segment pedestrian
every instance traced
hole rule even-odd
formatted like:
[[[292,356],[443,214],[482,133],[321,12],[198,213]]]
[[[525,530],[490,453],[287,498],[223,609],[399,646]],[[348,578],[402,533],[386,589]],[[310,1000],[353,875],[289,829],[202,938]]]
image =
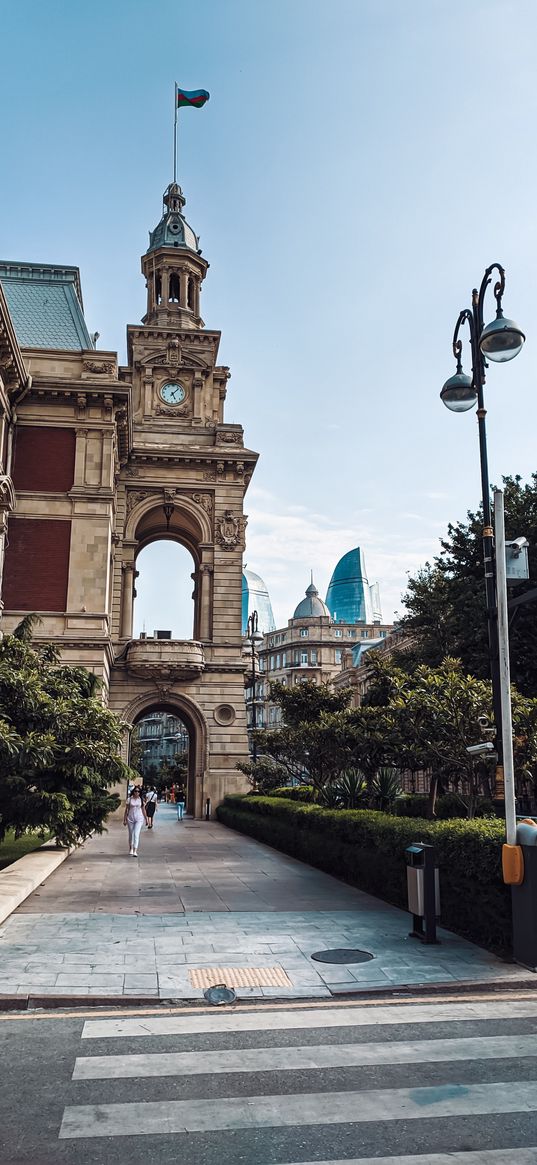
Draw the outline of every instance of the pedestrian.
[[[144,820],[148,823],[147,813],[141,797],[141,791],[139,786],[134,786],[126,801],[123,824],[128,827],[130,850],[130,856],[137,856],[139,839],[142,826]]]
[[[176,803],[177,807],[177,819],[182,821],[184,813],[185,807],[185,798],[184,787],[181,785],[177,787]]]
[[[149,829],[153,829],[154,820],[154,816],[157,807],[158,795],[154,786],[151,786],[147,792],[145,800],[145,807],[148,820],[147,824]]]

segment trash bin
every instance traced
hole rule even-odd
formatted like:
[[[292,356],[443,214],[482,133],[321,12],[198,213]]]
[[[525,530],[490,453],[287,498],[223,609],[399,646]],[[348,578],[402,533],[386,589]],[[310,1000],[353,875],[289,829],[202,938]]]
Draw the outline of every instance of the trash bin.
[[[413,917],[413,929],[410,935],[428,943],[436,943],[436,920],[440,913],[440,900],[439,873],[435,858],[434,847],[427,843],[415,842],[406,848],[408,908]]]
[[[537,822],[529,818],[517,821],[516,843],[522,847],[524,864],[524,875],[522,884],[511,886],[512,898],[513,930],[513,953],[515,961],[533,971],[537,971]]]

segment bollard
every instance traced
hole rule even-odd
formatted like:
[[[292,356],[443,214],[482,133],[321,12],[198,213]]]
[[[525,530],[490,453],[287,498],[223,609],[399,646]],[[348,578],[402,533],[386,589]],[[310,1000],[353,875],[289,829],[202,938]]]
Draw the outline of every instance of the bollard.
[[[436,867],[434,847],[427,843],[417,842],[408,847],[405,852],[407,865],[408,908],[413,917],[413,929],[409,936],[433,945],[439,941],[436,936],[436,920],[440,913],[440,902],[438,868]]]
[[[210,798],[207,798],[206,803],[205,819],[210,821],[211,811],[211,802]]]

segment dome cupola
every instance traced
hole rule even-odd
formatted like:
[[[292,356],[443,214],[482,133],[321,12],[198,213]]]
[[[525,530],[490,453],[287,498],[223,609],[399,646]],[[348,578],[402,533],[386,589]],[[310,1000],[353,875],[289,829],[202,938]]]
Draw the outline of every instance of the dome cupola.
[[[297,605],[293,616],[293,620],[320,617],[324,617],[330,619],[330,612],[328,608],[321,598],[312,578],[312,580],[305,593],[305,598]]]
[[[147,294],[147,311],[142,323],[186,329],[199,329],[204,327],[200,314],[200,288],[209,265],[201,255],[198,237],[183,215],[183,209],[186,201],[180,186],[174,181],[168,187],[163,196],[163,212],[159,223],[150,233],[148,250],[142,257],[142,271],[146,278]]]

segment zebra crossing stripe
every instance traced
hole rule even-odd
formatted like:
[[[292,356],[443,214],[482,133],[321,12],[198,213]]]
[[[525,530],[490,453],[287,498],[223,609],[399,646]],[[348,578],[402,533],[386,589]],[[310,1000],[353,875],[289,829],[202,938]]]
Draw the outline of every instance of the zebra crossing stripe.
[[[420,1041],[261,1048],[236,1048],[232,1050],[78,1057],[76,1061],[72,1079],[124,1079],[221,1073],[246,1073],[416,1063],[429,1063],[528,1057],[537,1055],[537,1041],[535,1035],[519,1036],[424,1040]]]
[[[72,1106],[65,1109],[59,1139],[131,1135],[135,1127],[137,1136],[176,1133],[211,1132],[246,1129],[275,1128],[418,1119],[513,1113],[537,1112],[537,1081],[464,1085],[450,1084],[409,1089],[383,1089],[289,1095],[268,1095],[210,1100],[164,1101],[152,1102]]]
[[[367,1006],[314,1008],[306,1010],[258,1010],[250,1012],[234,1011],[207,1015],[193,1014],[164,1017],[154,1016],[132,1019],[106,1019],[85,1021],[82,1039],[176,1035],[203,1033],[301,1029],[360,1026],[386,1024],[409,1024],[431,1022],[445,1022],[484,1019],[493,1020],[522,1018],[537,1019],[537,1002],[525,1001],[503,1001],[495,999],[487,1002],[444,1004],[396,1004]]]
[[[443,1153],[352,1159],[295,1163],[295,1165],[537,1165],[537,1147],[517,1149],[484,1150]]]

